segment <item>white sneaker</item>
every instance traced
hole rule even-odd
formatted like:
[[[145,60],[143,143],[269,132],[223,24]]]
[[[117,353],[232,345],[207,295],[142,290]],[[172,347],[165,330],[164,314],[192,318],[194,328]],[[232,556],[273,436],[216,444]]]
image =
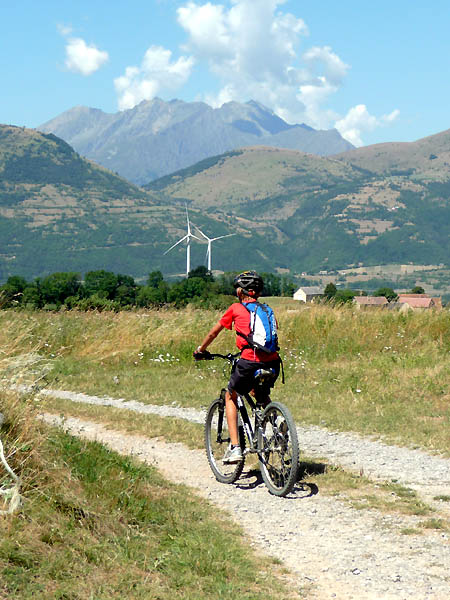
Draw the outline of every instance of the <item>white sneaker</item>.
[[[239,446],[233,447],[230,445],[227,450],[223,458],[223,463],[226,464],[232,464],[240,462],[243,458],[241,449]]]

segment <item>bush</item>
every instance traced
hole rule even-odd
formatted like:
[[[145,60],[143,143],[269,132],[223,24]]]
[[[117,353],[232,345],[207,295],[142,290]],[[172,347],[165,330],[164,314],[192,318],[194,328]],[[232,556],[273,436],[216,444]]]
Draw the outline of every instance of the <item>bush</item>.
[[[218,295],[213,295],[205,297],[195,297],[190,300],[189,304],[197,308],[212,310],[225,311],[235,300],[236,302],[236,297],[222,294]]]
[[[118,302],[104,298],[103,298],[96,294],[89,297],[81,299],[76,302],[67,308],[76,308],[83,311],[96,310],[100,312],[105,310],[118,312],[121,308],[121,306]]]
[[[39,288],[44,304],[52,304],[61,305],[70,296],[76,296],[81,287],[81,278],[80,274],[71,272],[57,272],[46,277],[39,282]]]
[[[379,297],[384,297],[390,302],[394,300],[398,297],[396,293],[392,288],[388,287],[381,287],[376,291],[374,292],[374,296]]]
[[[338,290],[332,300],[336,303],[341,304],[345,303],[349,303],[353,301],[353,298],[358,294],[353,290],[349,289],[346,289],[342,290]]]

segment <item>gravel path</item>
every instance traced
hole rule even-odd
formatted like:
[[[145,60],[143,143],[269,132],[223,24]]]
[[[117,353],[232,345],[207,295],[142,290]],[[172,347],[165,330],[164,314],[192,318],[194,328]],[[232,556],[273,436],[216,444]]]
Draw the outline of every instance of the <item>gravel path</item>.
[[[252,545],[264,552],[280,559],[294,575],[299,588],[307,589],[309,598],[351,600],[418,600],[425,599],[442,600],[450,598],[450,535],[436,530],[427,530],[423,535],[404,535],[400,530],[414,528],[423,518],[409,516],[383,515],[375,511],[352,509],[339,499],[323,497],[307,486],[299,484],[288,498],[282,499],[270,495],[255,472],[245,472],[235,487],[217,483],[210,470],[203,451],[188,450],[185,446],[109,430],[99,424],[72,418],[62,419],[54,415],[43,415],[48,422],[62,425],[74,434],[97,440],[124,454],[131,454],[150,464],[156,465],[167,479],[191,486],[200,494],[229,512],[246,531]],[[351,434],[334,433],[318,427],[298,427],[302,452],[312,457],[321,457],[366,475],[373,479],[394,480],[415,489],[428,500],[436,494],[450,495],[450,460],[414,450],[392,446]],[[41,390],[41,394],[83,403],[117,407],[143,413],[182,418],[199,423],[204,423],[204,411],[173,406],[147,405],[139,402],[53,390]],[[441,515],[449,503],[438,503]]]
[[[450,495],[450,459],[430,455],[422,451],[388,445],[382,442],[369,440],[356,434],[332,432],[326,429],[314,426],[297,428],[302,453],[313,458],[325,458],[334,464],[367,476],[373,479],[387,481],[391,480],[414,489],[426,500],[434,505],[432,498],[437,495]],[[146,414],[156,414],[160,416],[181,418],[198,423],[204,423],[205,411],[175,406],[150,405],[135,401],[129,401],[107,397],[89,396],[85,394],[59,390],[51,390],[43,389],[41,394],[82,403],[101,405],[130,410]]]
[[[41,416],[51,424],[60,425],[73,434],[100,441],[120,453],[133,455],[149,464],[154,464],[167,479],[193,487],[198,493],[227,511],[244,529],[251,543],[256,549],[280,559],[291,571],[299,588],[305,590],[309,598],[320,600],[334,599],[343,600],[447,600],[450,596],[450,540],[448,534],[431,531],[421,535],[404,535],[399,532],[401,528],[414,526],[419,519],[412,517],[385,515],[369,510],[353,510],[337,499],[313,494],[308,486],[298,485],[287,499],[278,498],[269,494],[255,472],[245,473],[236,486],[227,486],[217,482],[210,471],[203,450],[189,450],[181,444],[169,444],[157,439],[150,439],[109,430],[97,423],[47,414]],[[335,447],[340,438],[333,436]]]

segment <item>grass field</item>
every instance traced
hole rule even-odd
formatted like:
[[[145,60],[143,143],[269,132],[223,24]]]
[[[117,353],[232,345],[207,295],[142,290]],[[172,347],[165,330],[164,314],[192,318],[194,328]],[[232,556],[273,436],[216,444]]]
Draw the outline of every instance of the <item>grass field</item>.
[[[356,311],[346,307],[337,309],[325,306],[304,307],[289,299],[270,299],[280,322],[280,341],[287,384],[278,383],[273,396],[289,405],[297,421],[343,431],[354,431],[393,442],[450,456],[450,314],[448,310],[403,314],[392,311]],[[38,380],[51,387],[139,400],[146,403],[201,407],[208,405],[226,383],[228,371],[221,361],[193,364],[192,352],[221,313],[189,309],[112,313],[86,313],[0,312],[0,347],[6,348],[14,342],[14,352],[4,370],[6,378]],[[225,353],[234,349],[234,334],[225,330],[209,349]]]
[[[277,565],[255,555],[246,547],[239,531],[219,512],[184,488],[164,481],[156,471],[115,454],[96,443],[84,442],[39,424],[34,417],[39,408],[83,416],[122,430],[188,443],[193,449],[203,447],[202,426],[178,420],[132,415],[116,409],[78,405],[53,399],[41,400],[0,390],[0,410],[6,417],[0,431],[10,465],[21,475],[24,503],[20,512],[0,519],[0,597],[80,599],[99,598],[238,598],[296,597]],[[286,373],[286,385],[278,384],[273,396],[289,404],[297,422],[310,423],[341,430],[351,430],[450,456],[450,315],[448,311],[420,313],[363,312],[319,306],[303,307],[287,299],[272,299],[280,324],[280,338]],[[6,384],[25,383],[140,400],[149,403],[200,407],[208,404],[228,378],[220,362],[193,364],[192,351],[221,314],[209,311],[187,309],[117,313],[56,313],[0,311],[0,381]],[[320,481],[320,491],[346,499],[352,506],[417,515],[424,519],[421,528],[449,528],[412,491],[392,483],[374,486],[369,480],[330,467],[324,475],[311,474],[309,481]],[[210,349],[226,353],[234,348],[234,334],[225,331]],[[6,479],[0,471],[0,486]]]

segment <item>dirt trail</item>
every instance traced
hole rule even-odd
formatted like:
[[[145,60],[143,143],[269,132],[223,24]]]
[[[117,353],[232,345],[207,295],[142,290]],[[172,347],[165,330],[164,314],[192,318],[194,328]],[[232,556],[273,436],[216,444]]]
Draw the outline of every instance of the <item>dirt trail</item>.
[[[450,519],[450,505],[432,500],[437,495],[450,495],[450,459],[430,455],[422,451],[389,445],[377,440],[369,440],[357,434],[335,432],[315,426],[299,426],[297,430],[302,454],[318,459],[325,459],[350,471],[361,473],[374,480],[385,481],[393,481],[416,490],[422,499],[439,511],[445,513]],[[127,399],[93,396],[69,391],[45,389],[39,392],[43,395],[69,400],[78,403],[107,406],[134,411],[144,414],[156,414],[160,416],[180,418],[203,424],[206,412],[193,408],[184,408],[179,406],[153,405]]]
[[[49,423],[60,425],[73,434],[100,441],[122,454],[130,454],[145,462],[156,466],[167,479],[190,486],[199,494],[227,511],[244,529],[254,547],[281,560],[292,573],[299,589],[308,590],[308,597],[319,600],[335,598],[342,600],[384,600],[415,599],[449,600],[450,594],[450,535],[437,531],[428,531],[422,535],[403,535],[400,530],[416,526],[420,518],[394,515],[382,515],[376,511],[351,509],[338,499],[323,497],[308,486],[299,484],[286,499],[271,496],[255,472],[246,472],[236,485],[228,486],[218,483],[212,475],[203,451],[189,450],[181,444],[169,444],[157,439],[150,439],[109,430],[99,424],[74,418],[63,418],[47,414],[42,417]]]

